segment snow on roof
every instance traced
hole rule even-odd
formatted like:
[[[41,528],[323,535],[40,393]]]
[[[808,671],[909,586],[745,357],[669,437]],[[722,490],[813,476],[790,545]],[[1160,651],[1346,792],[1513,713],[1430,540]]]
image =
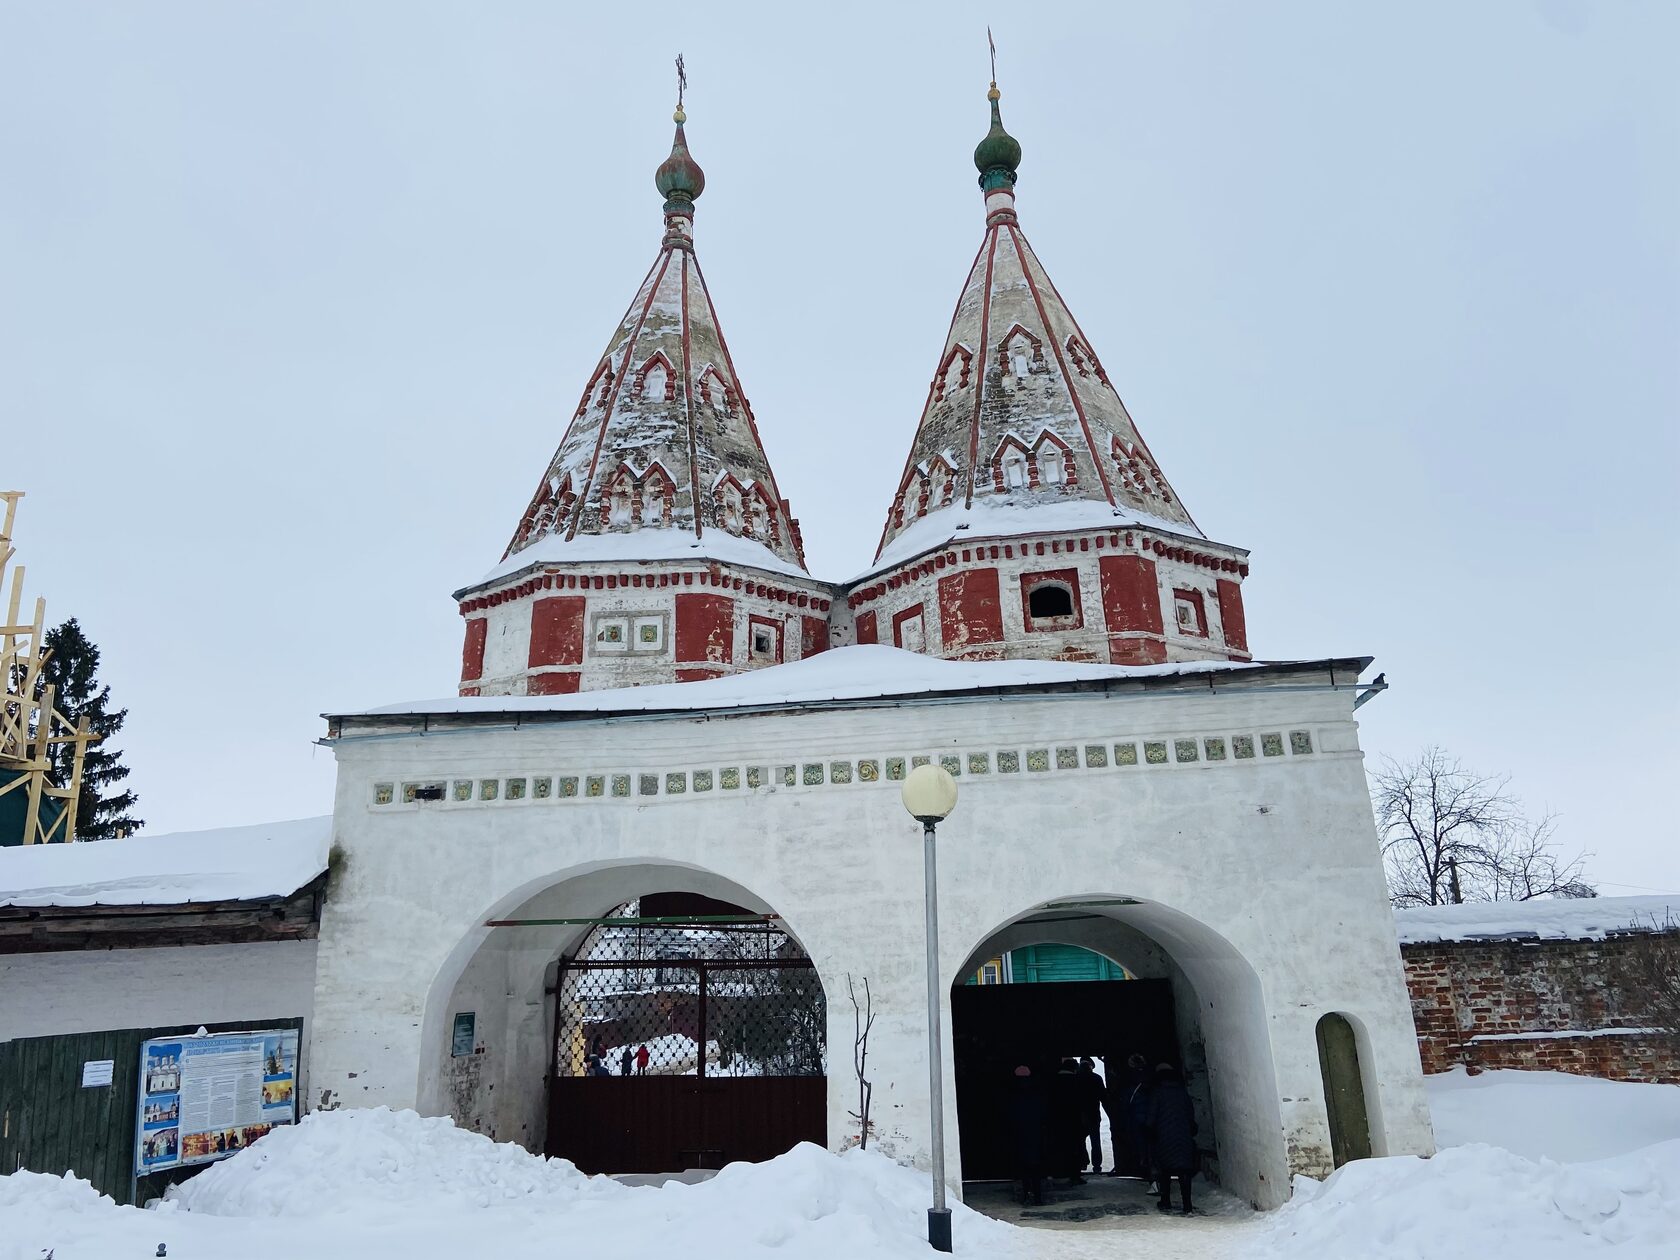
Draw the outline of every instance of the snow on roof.
[[[326,869],[333,819],[325,816],[274,823],[91,842],[0,848],[0,906],[24,907],[175,904],[287,896],[303,887]]]
[[[751,567],[781,575],[809,579],[809,572],[775,554],[764,544],[715,529],[708,529],[701,537],[684,529],[640,528],[629,531],[579,535],[569,541],[553,533],[508,556],[481,577],[455,594],[510,576],[536,564],[601,562],[624,563],[670,560],[702,561],[713,560]]]
[[[1020,504],[987,496],[977,498],[971,507],[955,505],[934,511],[905,527],[886,545],[873,565],[852,580],[856,582],[958,539],[974,539],[1108,529],[1150,528],[1185,537],[1203,537],[1194,527],[1125,507],[1115,508],[1103,500],[1081,499]]]
[[[1185,662],[1146,666],[1115,666],[1046,661],[949,661],[883,645],[855,645],[827,651],[807,659],[716,679],[575,693],[570,695],[452,697],[382,706],[342,716],[532,712],[574,712],[578,713],[719,710],[958,692],[1005,687],[1232,672],[1267,667],[1263,664],[1219,661]]]
[[[1597,940],[1611,934],[1680,922],[1680,895],[1641,896],[1487,902],[1396,909],[1395,914],[1397,933],[1401,945],[1445,941],[1522,939]]]

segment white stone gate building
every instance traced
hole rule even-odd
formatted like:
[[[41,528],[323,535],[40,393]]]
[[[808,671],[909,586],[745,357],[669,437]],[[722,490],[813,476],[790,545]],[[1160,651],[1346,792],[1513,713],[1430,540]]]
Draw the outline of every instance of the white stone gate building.
[[[459,697],[329,717],[339,771],[334,830],[339,861],[322,922],[309,1075],[313,1104],[415,1106],[536,1149],[567,1150],[556,1114],[557,975],[611,910],[653,893],[695,893],[780,924],[812,960],[828,1000],[827,1142],[838,1147],[856,1132],[847,977],[870,979],[877,1019],[870,1055],[878,1136],[897,1155],[926,1162],[928,1128],[919,830],[899,805],[898,780],[921,758],[958,774],[962,799],[941,833],[941,987],[947,993],[999,950],[1051,939],[1089,947],[1172,989],[1171,1037],[1201,1110],[1208,1167],[1228,1189],[1264,1207],[1284,1201],[1292,1172],[1324,1173],[1337,1157],[1432,1150],[1418,1057],[1353,721],[1367,659],[1254,663],[1239,596],[1248,554],[1204,537],[1157,466],[1093,351],[1020,233],[1012,202],[1019,146],[1003,131],[993,90],[991,131],[975,154],[987,210],[985,241],[963,292],[873,564],[852,583],[825,583],[806,572],[798,524],[780,495],[693,253],[692,208],[705,183],[682,135],[658,172],[667,228],[656,263],[610,342],[500,564],[457,594],[467,627]],[[961,1098],[954,1050],[974,1040],[946,1019],[948,1168],[960,1179]],[[1326,1067],[1326,1029],[1351,1031],[1354,1059]]]

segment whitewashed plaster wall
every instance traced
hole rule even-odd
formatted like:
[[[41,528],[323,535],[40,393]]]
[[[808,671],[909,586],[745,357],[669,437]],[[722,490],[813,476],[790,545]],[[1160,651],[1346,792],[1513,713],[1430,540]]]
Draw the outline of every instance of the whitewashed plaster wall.
[[[982,942],[1039,905],[1068,898],[1138,898],[1113,914],[1161,946],[1197,995],[1224,1184],[1264,1207],[1287,1199],[1290,1171],[1326,1172],[1330,1150],[1314,1029],[1324,1012],[1350,1013],[1365,1033],[1375,1148],[1394,1153],[1432,1150],[1418,1052],[1376,848],[1349,691],[1308,690],[1299,674],[1276,686],[1085,693],[770,714],[576,722],[341,742],[335,829],[346,860],[324,914],[316,996],[312,1099],[444,1109],[450,1018],[465,976],[477,1002],[502,989],[505,1007],[482,1026],[509,1041],[493,1069],[499,1101],[492,1115],[502,1137],[531,1134],[549,1032],[529,977],[565,943],[557,938],[504,942],[484,920],[509,916],[552,887],[550,905],[596,915],[645,888],[629,887],[659,867],[666,887],[720,892],[774,908],[811,955],[830,999],[830,1143],[843,1140],[853,1086],[843,1053],[852,1033],[844,976],[869,975],[879,1013],[870,1053],[884,1147],[926,1166],[927,1106],[919,839],[892,781],[862,779],[858,761],[921,754],[987,757],[988,774],[963,773],[958,811],[941,828],[942,991]],[[376,782],[592,774],[656,775],[657,795],[560,798],[374,805]],[[1283,755],[1143,764],[1144,741],[1224,739],[1282,732]],[[765,766],[764,787],[690,791],[694,769]],[[946,1045],[948,1166],[957,1181],[955,1094]],[[529,955],[500,965],[473,957],[486,945]],[[1139,765],[1114,765],[1117,741],[1137,744]],[[1048,749],[1050,770],[1029,772],[1029,752]],[[1019,772],[998,773],[998,750],[1018,755]],[[1307,736],[1312,752],[1287,752],[1291,731]],[[791,763],[797,786],[782,786],[777,768]],[[841,760],[851,781],[830,781]],[[1057,768],[1064,747],[1076,764]]]
[[[302,1017],[305,1087],[316,975],[317,941],[300,940],[132,949],[59,951],[0,956],[0,1040],[109,1030]]]

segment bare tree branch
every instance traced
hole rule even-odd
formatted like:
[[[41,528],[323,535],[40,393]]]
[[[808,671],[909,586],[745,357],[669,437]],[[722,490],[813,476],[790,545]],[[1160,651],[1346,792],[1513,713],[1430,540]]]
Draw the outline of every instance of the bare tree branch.
[[[1586,854],[1562,857],[1555,836],[1557,820],[1551,813],[1531,822],[1508,789],[1508,778],[1477,775],[1440,747],[1428,747],[1406,763],[1387,759],[1372,780],[1372,797],[1393,904],[1397,906],[1438,905],[1453,901],[1456,875],[1459,900],[1521,900],[1544,896],[1580,897],[1597,895],[1585,876]]]

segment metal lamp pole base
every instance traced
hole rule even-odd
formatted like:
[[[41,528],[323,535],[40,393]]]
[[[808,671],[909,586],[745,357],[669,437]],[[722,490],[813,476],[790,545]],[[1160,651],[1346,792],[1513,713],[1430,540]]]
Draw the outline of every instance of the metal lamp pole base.
[[[952,1253],[952,1217],[949,1208],[935,1208],[928,1211],[928,1240],[933,1250],[944,1253]]]
[[[935,822],[924,819],[925,896],[926,912],[927,983],[932,1149],[933,1206],[928,1212],[928,1241],[935,1251],[949,1254],[952,1250],[952,1216],[946,1205],[942,1087],[940,995],[939,990],[937,891],[935,844]]]

